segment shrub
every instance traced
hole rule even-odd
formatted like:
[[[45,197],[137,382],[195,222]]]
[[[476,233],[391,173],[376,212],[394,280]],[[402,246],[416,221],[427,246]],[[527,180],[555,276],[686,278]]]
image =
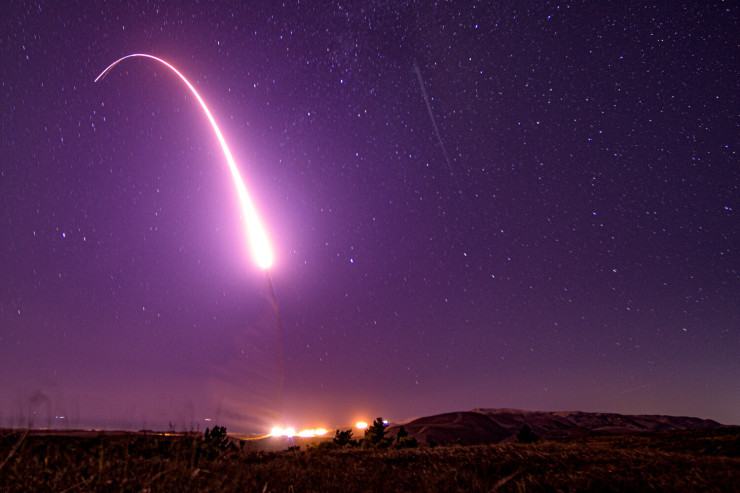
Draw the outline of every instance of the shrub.
[[[534,433],[532,429],[525,423],[520,429],[517,433],[517,438],[520,443],[533,443],[539,440],[540,437]]]
[[[334,438],[332,443],[336,446],[340,447],[357,446],[357,442],[351,438],[353,433],[352,429],[348,429],[344,431],[337,430]]]
[[[396,448],[414,448],[418,447],[418,442],[415,437],[404,436],[396,439]]]
[[[218,456],[225,452],[233,452],[237,449],[235,445],[229,441],[225,427],[214,426],[212,430],[206,428],[202,444],[202,451],[205,456],[209,458],[213,458]]]

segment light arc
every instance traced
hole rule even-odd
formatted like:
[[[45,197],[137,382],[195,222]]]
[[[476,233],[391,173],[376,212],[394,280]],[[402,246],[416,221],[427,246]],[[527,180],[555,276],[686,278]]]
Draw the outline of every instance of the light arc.
[[[125,56],[115,61],[102,71],[94,81],[97,82],[105,77],[117,64],[129,58],[140,57],[155,60],[168,68],[178,76],[188,87],[199,103],[209,121],[218,140],[224,154],[236,188],[248,235],[251,251],[255,261],[260,268],[267,270],[272,265],[274,258],[266,233],[259,218],[231,152],[213,116],[202,98],[188,79],[173,66],[164,60],[153,55],[137,53]]]

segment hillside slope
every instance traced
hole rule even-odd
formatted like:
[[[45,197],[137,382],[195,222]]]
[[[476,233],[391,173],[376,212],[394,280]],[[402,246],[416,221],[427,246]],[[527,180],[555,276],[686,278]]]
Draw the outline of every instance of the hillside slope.
[[[515,440],[517,432],[526,424],[540,437],[550,439],[583,436],[598,434],[682,430],[711,429],[721,428],[725,426],[713,420],[690,417],[682,417],[658,415],[625,415],[613,413],[591,413],[576,411],[554,412],[530,411],[510,409],[492,409],[478,408],[468,411],[447,413],[414,419],[402,425],[407,432],[421,442],[441,444],[455,442],[466,444],[495,443]],[[396,436],[401,425],[393,424],[388,428],[389,436]]]

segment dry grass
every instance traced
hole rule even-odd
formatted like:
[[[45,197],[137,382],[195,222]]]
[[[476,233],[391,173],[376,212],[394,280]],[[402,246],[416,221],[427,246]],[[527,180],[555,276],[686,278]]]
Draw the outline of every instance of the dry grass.
[[[509,444],[388,450],[368,450],[354,449],[326,450],[312,449],[279,453],[239,452],[236,448],[223,450],[205,444],[199,434],[175,437],[132,435],[83,437],[25,435],[21,432],[4,432],[0,438],[0,491],[410,491],[737,491],[740,478],[740,429],[727,430],[661,433],[599,437],[566,441],[547,441],[530,445]]]

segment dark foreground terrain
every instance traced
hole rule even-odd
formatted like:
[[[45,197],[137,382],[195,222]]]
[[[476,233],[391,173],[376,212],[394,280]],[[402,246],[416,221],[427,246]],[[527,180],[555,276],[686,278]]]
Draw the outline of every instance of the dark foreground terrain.
[[[724,428],[716,430],[677,431],[548,440],[530,444],[508,443],[489,445],[375,449],[318,447],[276,452],[247,451],[224,440],[209,440],[201,434],[174,436],[136,433],[80,436],[44,435],[5,430],[0,436],[0,491],[382,491],[740,491],[740,428]]]

